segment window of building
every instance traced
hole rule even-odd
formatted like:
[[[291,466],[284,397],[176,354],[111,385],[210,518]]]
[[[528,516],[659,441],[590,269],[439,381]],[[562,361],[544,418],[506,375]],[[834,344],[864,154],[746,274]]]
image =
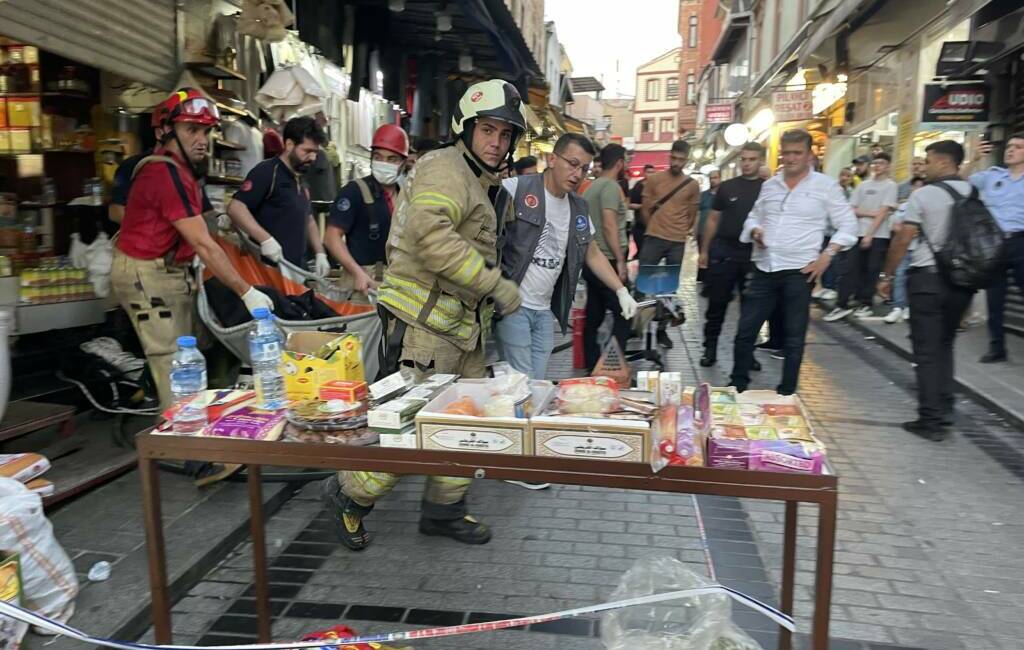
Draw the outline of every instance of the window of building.
[[[687,75],[686,88],[686,102],[693,105],[696,101],[695,76],[692,73]]]
[[[648,134],[654,134],[654,118],[646,118],[641,120],[641,133]]]
[[[657,101],[659,98],[659,81],[656,79],[652,79],[647,81],[646,90],[646,99],[649,101]]]
[[[670,134],[674,133],[674,118],[661,118],[660,127],[660,132],[663,136],[665,134]]]
[[[695,15],[691,15],[689,19],[688,35],[689,47],[693,48],[697,47],[698,35],[698,17]]]
[[[679,96],[679,87],[678,78],[674,77],[669,77],[666,82],[666,100],[676,100]]]

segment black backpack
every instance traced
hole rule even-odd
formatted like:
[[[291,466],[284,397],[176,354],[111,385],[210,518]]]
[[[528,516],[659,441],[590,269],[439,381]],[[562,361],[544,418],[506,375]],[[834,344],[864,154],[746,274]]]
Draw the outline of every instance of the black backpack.
[[[1002,269],[1004,258],[1004,233],[980,198],[977,188],[973,188],[970,194],[966,196],[961,194],[946,182],[939,181],[933,184],[950,194],[954,202],[950,213],[951,221],[947,238],[940,251],[936,251],[923,229],[922,223],[921,233],[934,256],[938,270],[952,285],[965,289],[975,290],[988,288]]]

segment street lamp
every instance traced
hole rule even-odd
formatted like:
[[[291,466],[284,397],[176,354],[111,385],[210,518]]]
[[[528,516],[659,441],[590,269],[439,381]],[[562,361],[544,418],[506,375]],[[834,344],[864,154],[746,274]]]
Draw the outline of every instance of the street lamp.
[[[724,135],[725,143],[730,146],[735,147],[741,146],[749,140],[750,132],[746,125],[739,123],[734,123],[725,128]]]

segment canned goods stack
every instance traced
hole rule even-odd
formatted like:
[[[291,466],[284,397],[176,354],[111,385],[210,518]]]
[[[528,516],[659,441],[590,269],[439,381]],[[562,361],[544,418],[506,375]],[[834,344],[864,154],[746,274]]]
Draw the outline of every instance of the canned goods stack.
[[[43,258],[38,267],[24,269],[20,276],[20,302],[24,304],[41,304],[89,299],[95,297],[92,284],[89,282],[87,269],[71,267],[66,258]]]

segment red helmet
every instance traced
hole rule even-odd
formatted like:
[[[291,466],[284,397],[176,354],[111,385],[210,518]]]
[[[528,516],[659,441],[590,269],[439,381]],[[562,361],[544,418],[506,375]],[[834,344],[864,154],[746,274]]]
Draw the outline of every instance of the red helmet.
[[[391,124],[386,124],[379,127],[374,134],[371,146],[371,149],[384,149],[395,153],[403,157],[408,157],[409,153],[409,139],[407,134],[401,127]]]
[[[220,122],[220,116],[216,104],[199,90],[192,88],[182,88],[173,93],[154,110],[154,124],[159,117],[161,125],[167,122],[186,122],[199,124],[205,126],[215,126]]]
[[[155,129],[163,125],[165,121],[167,113],[167,109],[165,105],[166,102],[161,102],[152,110],[151,127]]]
[[[266,128],[263,133],[264,158],[271,158],[279,155],[283,152],[285,148],[283,140],[279,132],[272,128]]]

